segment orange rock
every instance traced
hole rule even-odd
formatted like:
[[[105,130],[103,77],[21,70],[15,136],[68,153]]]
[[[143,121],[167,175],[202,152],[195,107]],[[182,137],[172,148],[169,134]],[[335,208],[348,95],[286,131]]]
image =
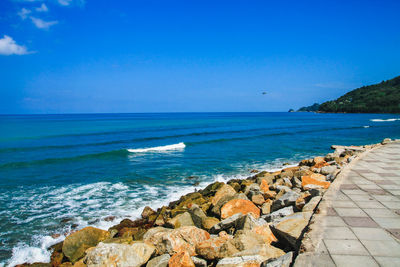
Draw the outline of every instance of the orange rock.
[[[272,242],[276,242],[277,240],[277,239],[272,232],[268,224],[260,226],[256,226],[251,230],[263,238],[264,241],[269,244]]]
[[[168,263],[168,266],[171,267],[195,267],[195,265],[192,260],[188,252],[186,251],[182,251],[173,255],[170,259]]]
[[[270,191],[268,182],[266,180],[262,180],[260,186],[260,190],[265,193],[269,191]]]
[[[311,184],[321,186],[326,189],[329,188],[330,184],[330,182],[325,181],[321,181],[313,178],[310,176],[302,176],[302,187],[307,186],[305,185]]]
[[[196,253],[206,259],[211,260],[223,258],[228,257],[238,252],[237,248],[229,241],[232,240],[232,236],[227,235],[225,231],[220,232],[218,237],[215,237],[207,240],[200,243],[196,246]]]
[[[245,215],[249,213],[252,213],[255,218],[259,218],[260,216],[260,209],[255,206],[255,204],[248,200],[242,199],[233,199],[226,203],[221,209],[221,219],[225,219],[237,213],[241,213]]]
[[[316,168],[320,168],[325,166],[329,166],[329,164],[325,161],[323,157],[315,157],[313,160],[313,167],[312,165],[311,170],[315,169]]]
[[[223,184],[218,190],[213,198],[212,197],[211,204],[215,206],[218,202],[222,198],[227,195],[232,195],[232,196],[236,194],[236,192],[231,186],[227,184]]]

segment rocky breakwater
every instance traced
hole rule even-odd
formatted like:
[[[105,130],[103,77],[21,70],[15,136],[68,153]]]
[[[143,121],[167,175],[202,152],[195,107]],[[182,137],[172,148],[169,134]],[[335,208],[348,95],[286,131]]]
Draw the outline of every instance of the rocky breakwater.
[[[23,264],[19,266],[73,266],[77,267],[84,266],[145,266],[149,267],[174,266],[217,266],[221,267],[240,266],[289,266],[297,253],[303,236],[322,196],[344,166],[369,147],[352,147],[334,146],[335,151],[323,157],[303,160],[296,166],[273,172],[260,172],[246,179],[233,179],[226,183],[216,182],[197,192],[190,193],[156,211],[148,207],[144,208],[141,218],[136,220],[125,219],[107,231],[88,227],[72,233],[66,237],[64,241],[53,246],[50,263]]]

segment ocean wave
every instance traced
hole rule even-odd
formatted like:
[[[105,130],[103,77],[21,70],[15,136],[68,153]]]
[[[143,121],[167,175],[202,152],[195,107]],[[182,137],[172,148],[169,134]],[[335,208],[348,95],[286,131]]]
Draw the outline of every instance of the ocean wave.
[[[179,143],[170,145],[169,145],[153,147],[146,148],[132,149],[127,149],[128,152],[135,153],[155,152],[161,152],[173,150],[182,150],[187,146],[182,142]]]
[[[62,241],[65,237],[63,233],[71,231],[71,225],[76,224],[78,230],[90,225],[105,230],[126,218],[135,219],[140,217],[142,211],[145,206],[150,206],[154,209],[160,208],[164,205],[177,200],[183,195],[204,188],[212,182],[226,182],[232,179],[243,179],[249,176],[252,169],[271,171],[275,171],[283,168],[283,163],[288,162],[294,167],[296,160],[277,159],[271,162],[234,166],[243,171],[233,174],[218,174],[210,176],[200,175],[198,179],[200,183],[196,186],[185,178],[170,184],[142,184],[136,183],[132,184],[122,183],[100,182],[82,185],[76,184],[68,185],[58,188],[52,186],[41,188],[39,193],[34,189],[28,190],[22,186],[17,197],[12,198],[9,209],[16,209],[18,204],[30,202],[35,208],[35,215],[31,210],[27,210],[29,216],[21,216],[22,212],[17,215],[23,218],[15,218],[12,222],[23,227],[30,225],[40,225],[42,221],[52,219],[54,224],[59,225],[58,229],[39,233],[39,231],[45,231],[38,228],[31,242],[21,242],[12,248],[12,257],[4,265],[13,266],[26,262],[30,263],[37,262],[49,262],[51,252],[47,249],[52,245]],[[107,221],[103,219],[111,215],[117,217],[112,221]],[[69,217],[71,220],[64,224],[59,222]],[[58,237],[51,236],[56,233],[62,234]],[[49,216],[40,216],[45,214]]]
[[[399,121],[400,119],[400,118],[393,118],[389,119],[370,119],[370,121],[375,122],[388,122]]]

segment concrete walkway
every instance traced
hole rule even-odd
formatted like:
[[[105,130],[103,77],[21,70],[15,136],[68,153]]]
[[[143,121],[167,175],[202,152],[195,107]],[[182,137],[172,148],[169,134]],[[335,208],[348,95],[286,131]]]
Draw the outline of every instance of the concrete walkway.
[[[371,266],[400,266],[400,143],[396,142],[379,147],[367,153],[352,165],[348,169],[329,196],[327,191],[328,199],[320,203],[320,217],[312,222],[309,239],[319,238],[318,242],[311,240],[314,244],[314,252],[307,252],[299,256],[295,266],[360,266],[364,267]]]

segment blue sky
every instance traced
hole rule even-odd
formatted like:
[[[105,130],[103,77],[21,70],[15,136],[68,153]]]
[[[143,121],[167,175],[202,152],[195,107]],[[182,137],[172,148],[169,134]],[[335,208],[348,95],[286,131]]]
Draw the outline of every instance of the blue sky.
[[[67,113],[112,112],[255,111],[285,111],[289,109],[333,99],[354,88],[392,78],[400,74],[400,1],[297,1],[204,1],[117,1],[85,0],[0,0],[0,113]]]

